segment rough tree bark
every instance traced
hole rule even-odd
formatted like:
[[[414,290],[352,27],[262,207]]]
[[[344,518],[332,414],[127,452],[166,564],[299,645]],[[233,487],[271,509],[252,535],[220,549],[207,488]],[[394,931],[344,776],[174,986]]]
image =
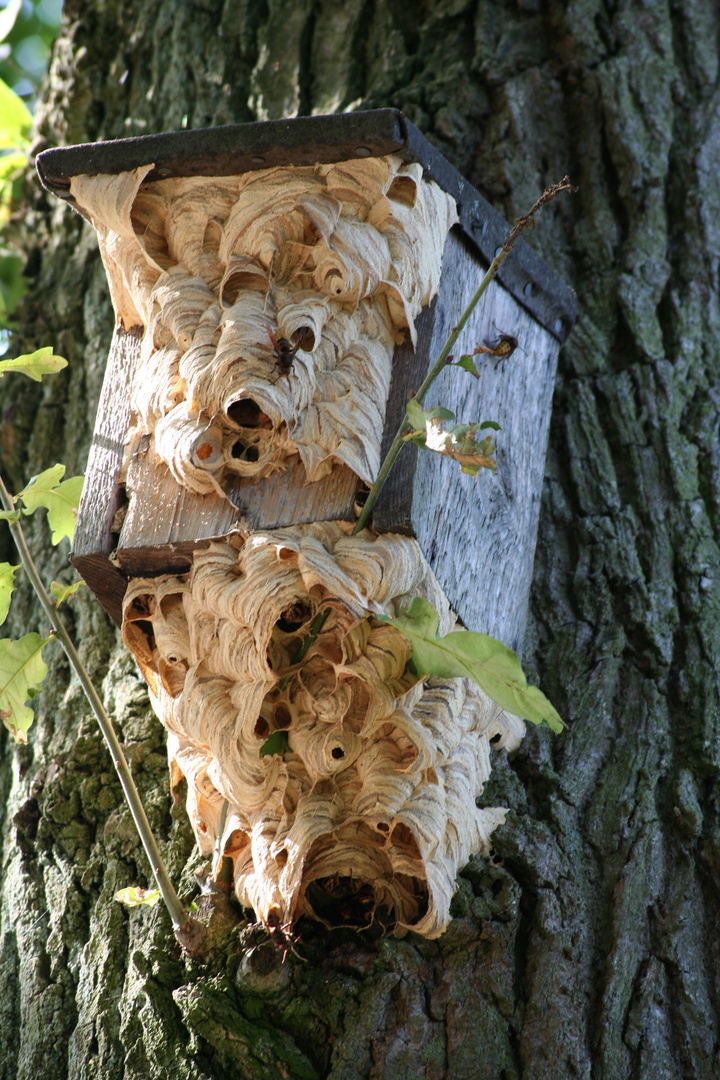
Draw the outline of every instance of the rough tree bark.
[[[580,318],[559,365],[525,662],[572,727],[561,737],[531,730],[513,762],[498,754],[487,801],[512,808],[490,864],[473,861],[459,878],[452,928],[437,942],[381,940],[308,928],[302,946],[307,964],[260,949],[248,960],[232,937],[205,963],[181,958],[163,909],[125,911],[112,898],[116,888],[147,881],[147,868],[105,748],[64,660],[57,654],[25,748],[1,732],[2,875],[0,959],[0,1077],[4,1080],[82,1078],[375,1078],[667,1080],[717,1078],[720,894],[718,687],[720,476],[719,442],[720,92],[718,81],[719,12],[716,0],[343,0],[141,0],[69,0],[39,113],[38,147],[191,127],[361,107],[399,106],[510,220],[529,205],[547,183],[569,172],[581,191],[545,215],[533,243],[578,291]],[[21,310],[18,352],[52,343],[71,366],[39,389],[15,377],[2,381],[2,469],[16,491],[31,474],[61,458],[72,473],[83,470],[114,318],[92,230],[30,180],[16,237],[27,252],[30,290]],[[162,729],[150,713],[144,686],[102,610],[85,595],[69,615],[85,658],[122,730],[133,768],[174,877],[188,896],[198,860],[182,806],[170,807]],[[31,525],[32,547],[47,577],[65,573],[65,554],[49,547],[45,525]],[[9,627],[15,635],[37,627],[37,608],[23,585]]]

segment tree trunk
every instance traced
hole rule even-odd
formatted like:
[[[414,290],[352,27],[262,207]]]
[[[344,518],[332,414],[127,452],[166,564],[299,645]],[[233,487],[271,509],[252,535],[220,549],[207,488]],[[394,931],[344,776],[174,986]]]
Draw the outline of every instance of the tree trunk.
[[[25,748],[0,730],[3,864],[0,954],[0,1080],[251,1078],[514,1080],[716,1078],[720,1073],[718,1030],[720,883],[718,652],[720,587],[717,538],[720,521],[718,302],[720,243],[718,47],[720,18],[716,1],[504,0],[315,0],[144,0],[131,8],[118,0],[68,0],[38,118],[38,147],[345,109],[398,106],[510,221],[527,209],[545,186],[569,172],[579,193],[544,212],[532,242],[579,294],[579,322],[560,356],[524,666],[572,725],[562,736],[532,729],[512,762],[499,752],[482,802],[511,807],[490,862],[472,861],[459,878],[451,928],[438,941],[381,939],[306,925],[296,958],[253,943],[251,931],[218,936],[216,951],[199,963],[182,957],[163,908],[126,910],[112,899],[117,888],[148,881],[148,870],[108,754],[58,647]],[[26,203],[12,230],[28,257],[29,292],[22,304],[14,353],[52,344],[71,366],[39,387],[15,376],[2,380],[1,468],[13,490],[60,458],[71,475],[84,470],[114,317],[92,229],[28,178]],[[121,731],[134,772],[175,882],[189,899],[199,859],[182,803],[171,807],[163,733],[134,664],[100,607],[86,593],[65,614]],[[45,522],[30,519],[30,543],[46,579],[69,576],[65,548],[51,549]],[[8,623],[12,635],[43,627],[28,587],[22,584]]]

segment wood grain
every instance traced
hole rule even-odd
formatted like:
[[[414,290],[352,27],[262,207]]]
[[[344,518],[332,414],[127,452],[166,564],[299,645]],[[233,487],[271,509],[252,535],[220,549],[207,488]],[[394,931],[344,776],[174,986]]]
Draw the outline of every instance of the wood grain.
[[[517,336],[521,345],[511,358],[496,365],[493,358],[478,357],[481,378],[475,379],[460,369],[444,371],[424,403],[446,405],[463,421],[494,419],[503,427],[497,438],[497,474],[483,471],[476,479],[462,474],[456,464],[412,446],[403,449],[376,506],[372,524],[377,531],[394,531],[416,536],[446,594],[467,627],[492,634],[519,651],[525,627],[558,343],[497,283],[493,283],[465,329],[458,354],[501,331]],[[117,479],[130,420],[129,391],[140,343],[140,332],[118,330],[113,341],[97,419],[72,561],[114,619],[118,622],[126,577],[186,572],[193,548],[237,530],[271,529],[322,520],[352,520],[358,479],[346,466],[338,466],[323,480],[308,485],[299,458],[290,468],[262,481],[237,480],[224,499],[220,494],[197,495],[181,487],[156,454],[149,436],[129,463],[127,477],[128,506],[119,536],[111,528],[124,493]],[[410,394],[416,390],[485,271],[460,231],[453,230],[447,240],[439,296],[419,316],[417,349],[407,341],[396,349],[384,434],[384,450],[391,442]]]
[[[156,456],[150,439],[129,464],[127,482],[130,499],[118,546],[118,557],[122,562],[124,549],[174,544],[221,536],[235,529],[269,529],[321,520],[353,519],[353,506],[358,478],[345,466],[338,466],[322,480],[309,484],[299,458],[286,470],[260,481],[241,479],[228,489],[228,499],[214,493],[201,495],[186,490],[176,481],[163,461]]]
[[[121,325],[115,330],[108,358],[89,457],[85,482],[79,508],[71,558],[73,564],[114,620],[119,625],[121,614],[121,606],[126,584],[124,576],[108,559],[117,544],[118,536],[113,530],[113,520],[124,499],[123,487],[118,483],[118,473],[122,463],[130,415],[130,390],[134,371],[139,357],[143,329],[137,327],[127,331]]]
[[[456,464],[416,447],[403,449],[403,470],[392,481],[373,523],[383,531],[413,531],[450,601],[468,628],[491,634],[520,652],[522,644],[532,572],[558,344],[498,283],[493,283],[466,326],[455,354],[472,351],[474,345],[501,332],[517,336],[520,345],[511,358],[497,364],[493,358],[478,357],[479,380],[460,369],[446,369],[432,387],[423,406],[441,404],[453,410],[460,422],[495,420],[503,430],[497,433],[497,473],[484,470],[475,478],[462,474]],[[426,371],[472,296],[484,272],[458,233],[452,232],[447,241],[440,292],[432,315],[432,332],[429,342],[424,336],[419,349]],[[410,364],[404,390],[417,389],[418,372]]]

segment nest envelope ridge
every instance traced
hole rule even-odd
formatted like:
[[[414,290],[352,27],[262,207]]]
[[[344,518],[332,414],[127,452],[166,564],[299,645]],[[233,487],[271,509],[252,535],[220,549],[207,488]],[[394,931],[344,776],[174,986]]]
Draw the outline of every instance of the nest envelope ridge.
[[[291,927],[304,912],[331,926],[370,926],[437,937],[447,927],[457,872],[472,854],[488,853],[492,833],[507,811],[477,804],[490,771],[491,746],[515,748],[525,728],[466,679],[418,679],[409,666],[411,646],[403,633],[384,619],[400,614],[415,595],[427,599],[439,614],[441,635],[455,628],[456,619],[417,542],[400,534],[351,536],[351,524],[326,521],[250,533],[241,521],[237,532],[194,549],[189,572],[131,579],[123,603],[123,636],[149,684],[153,706],[168,732],[171,784],[187,779],[187,807],[201,853],[218,848],[231,861],[236,896],[270,927]],[[252,484],[301,463],[308,485],[343,467],[370,485],[377,476],[395,348],[407,336],[415,344],[417,317],[437,293],[447,233],[458,219],[456,203],[414,165],[391,156],[320,165],[263,169],[240,176],[171,178],[147,183],[153,164],[118,175],[72,177],[71,197],[97,231],[116,313],[123,328],[142,327],[142,343],[130,390],[131,416],[121,477],[133,502],[133,462],[143,457],[194,495],[231,498],[240,482]]]
[[[442,634],[452,629],[456,621],[416,542],[400,535],[350,537],[348,526],[327,523],[252,534],[196,552],[189,576],[134,580],[125,599],[124,636],[148,680],[155,709],[168,730],[172,781],[188,777],[188,809],[201,851],[209,855],[215,844],[224,798],[230,805],[220,847],[232,860],[236,893],[269,926],[290,926],[305,912],[331,925],[367,926],[376,916],[399,934],[411,929],[432,938],[445,930],[457,873],[472,853],[488,853],[490,832],[504,820],[506,810],[475,805],[490,771],[490,745],[515,748],[525,728],[521,720],[507,715],[467,679],[433,679],[420,683],[407,670],[411,647],[403,634],[378,616],[393,616],[414,595],[424,596],[440,612]],[[318,613],[330,614],[300,665],[291,662]],[[283,733],[282,752],[260,754],[269,736]]]
[[[117,315],[125,327],[144,327],[141,355],[132,390],[133,423],[128,437],[127,460],[149,436],[155,453],[180,484],[197,494],[226,493],[234,478],[265,478],[300,457],[309,483],[325,477],[335,466],[344,465],[369,484],[377,474],[394,349],[406,331],[415,343],[415,318],[438,291],[443,251],[449,228],[458,220],[455,202],[433,182],[423,178],[421,166],[389,156],[324,165],[265,169],[235,177],[187,177],[143,183],[152,165],[114,176],[76,176],[71,181],[71,196],[97,231]],[[289,372],[280,367],[271,336],[297,347]]]

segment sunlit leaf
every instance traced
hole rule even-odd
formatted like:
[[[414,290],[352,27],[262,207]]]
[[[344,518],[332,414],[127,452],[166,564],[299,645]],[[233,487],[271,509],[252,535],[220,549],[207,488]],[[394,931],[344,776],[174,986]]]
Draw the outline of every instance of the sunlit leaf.
[[[0,79],[0,149],[18,149],[23,150],[29,148],[30,134],[32,117],[27,107],[22,100],[4,81]]]
[[[424,412],[420,404],[412,398],[407,402],[406,413],[406,419],[408,424],[415,430],[424,429],[426,421]]]
[[[480,378],[475,363],[470,355],[462,355],[456,363],[456,365],[462,368],[475,377]]]
[[[0,639],[0,718],[18,742],[27,743],[26,733],[33,721],[33,711],[25,704],[40,692],[40,684],[47,674],[47,666],[41,656],[43,647],[52,639],[52,635],[43,639],[36,633],[31,633],[18,640]]]
[[[5,40],[12,30],[18,15],[22,8],[23,0],[9,0],[7,6],[0,11],[0,42]]]
[[[264,742],[259,750],[260,756],[280,754],[281,755],[290,750],[289,743],[288,732],[279,730],[272,733]]]
[[[161,894],[159,890],[152,890],[139,887],[129,887],[118,891],[115,895],[115,900],[129,907],[133,907],[143,905],[153,906],[161,898]]]
[[[4,562],[0,564],[0,625],[4,622],[7,616],[9,608],[11,596],[14,589],[14,575],[20,567],[20,564],[14,566]]]
[[[441,406],[434,406],[424,412],[425,421],[430,420],[439,420],[450,421],[455,419],[455,414],[450,410]]]
[[[51,543],[56,546],[66,535],[72,542],[83,482],[83,476],[77,476],[61,482],[65,469],[65,465],[57,464],[34,477],[15,498],[22,499],[25,506],[24,513],[29,514],[42,506],[48,510],[48,521],[52,530]]]
[[[50,587],[50,593],[55,599],[55,606],[59,607],[64,601],[77,592],[79,588],[86,583],[81,580],[68,585],[56,581],[52,581]]]
[[[31,354],[25,354],[13,359],[0,360],[0,377],[10,372],[19,372],[28,376],[39,383],[44,375],[56,373],[67,366],[67,359],[53,353],[52,347],[48,346],[40,349]]]
[[[426,427],[424,444],[427,449],[457,461],[465,474],[476,475],[483,467],[493,470],[497,467],[493,455],[495,450],[492,435],[478,441],[478,433],[484,425],[478,424],[466,424],[456,425],[445,431],[436,420],[429,420]]]
[[[4,184],[15,177],[27,164],[27,158],[25,154],[21,152],[10,152],[0,158],[0,183]]]
[[[387,620],[404,632],[412,646],[412,664],[415,674],[419,677],[434,675],[444,678],[465,677],[472,679],[489,697],[504,709],[536,724],[546,722],[556,733],[562,730],[564,723],[554,707],[537,687],[529,686],[516,653],[499,641],[487,635],[469,631],[454,631],[439,639],[438,634],[439,619],[436,610],[425,600],[416,596],[403,616]]]

